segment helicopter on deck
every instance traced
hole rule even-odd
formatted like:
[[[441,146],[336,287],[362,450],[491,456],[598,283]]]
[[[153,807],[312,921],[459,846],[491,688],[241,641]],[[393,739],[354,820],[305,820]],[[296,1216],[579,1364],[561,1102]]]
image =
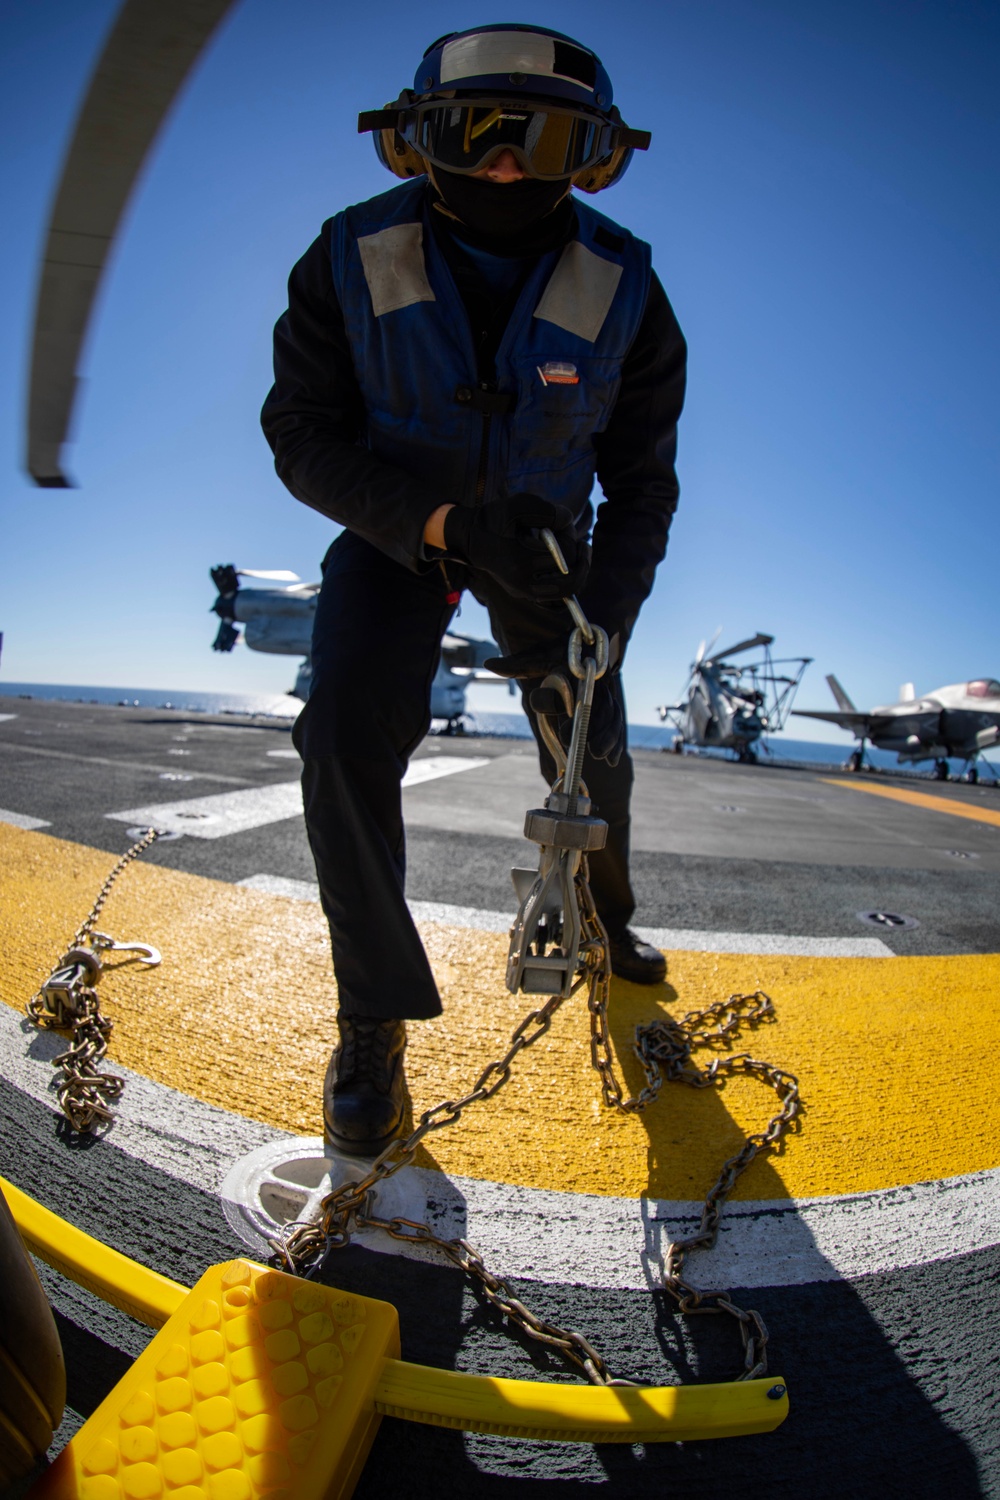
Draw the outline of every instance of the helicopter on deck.
[[[305,583],[289,570],[242,570],[229,563],[209,570],[219,594],[211,608],[221,618],[212,650],[231,652],[241,638],[250,650],[303,657],[289,695],[307,701],[311,676],[311,638],[320,582]],[[464,733],[467,688],[474,682],[503,685],[513,694],[517,685],[482,669],[486,659],[499,653],[495,642],[449,632],[442,638],[440,662],[431,685],[431,717],[445,722],[447,734]],[[241,588],[241,577],[257,579],[276,586]]]
[[[769,650],[775,638],[763,632],[718,652],[708,654],[721,633],[721,626],[710,643],[702,641],[690,672],[682,702],[657,707],[662,722],[670,721],[679,732],[671,748],[681,754],[686,746],[734,750],[740,763],[757,763],[756,742],[763,734],[782,730],[801,679],[812,658],[773,659]],[[749,664],[736,665],[726,659],[762,647],[762,656]]]
[[[966,761],[965,781],[975,783],[980,779],[976,763],[982,753],[1000,744],[1000,680],[983,678],[941,687],[917,698],[913,682],[902,685],[899,702],[874,708],[871,712],[858,711],[836,677],[831,673],[825,678],[838,705],[837,711],[794,710],[795,715],[813,718],[852,732],[860,743],[846,764],[856,773],[864,767],[866,743],[897,754],[899,764],[934,760],[936,780],[947,780],[949,776],[948,757]],[[995,784],[998,780],[995,768],[990,766]]]

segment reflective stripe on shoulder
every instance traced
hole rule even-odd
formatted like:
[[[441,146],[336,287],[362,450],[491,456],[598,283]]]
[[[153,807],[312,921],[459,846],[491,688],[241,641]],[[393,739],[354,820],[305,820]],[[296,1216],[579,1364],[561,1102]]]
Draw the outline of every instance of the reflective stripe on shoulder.
[[[578,241],[572,241],[565,248],[534,313],[534,317],[550,322],[592,343],[598,338],[614,298],[623,270],[622,266],[598,256]]]
[[[427,278],[423,248],[423,225],[417,222],[390,226],[374,234],[360,237],[357,241],[365,277],[371,296],[375,318],[420,302],[436,301],[436,297]]]

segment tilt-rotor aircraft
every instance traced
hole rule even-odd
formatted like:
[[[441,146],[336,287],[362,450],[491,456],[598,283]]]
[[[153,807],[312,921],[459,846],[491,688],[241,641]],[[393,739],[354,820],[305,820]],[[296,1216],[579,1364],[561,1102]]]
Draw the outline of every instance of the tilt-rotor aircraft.
[[[977,758],[1000,742],[1000,681],[993,678],[981,678],[943,687],[917,698],[912,682],[901,686],[899,702],[860,713],[833,673],[825,678],[839,707],[836,711],[793,710],[797,716],[810,717],[851,731],[860,742],[847,763],[854,772],[863,769],[866,744],[897,754],[899,764],[934,761],[935,778],[947,781],[949,774],[948,757],[966,761],[965,779],[972,784],[978,782]]]
[[[755,743],[764,733],[781,731],[809,658],[771,659],[770,650],[774,637],[763,632],[708,656],[719,630],[711,643],[702,642],[692,666],[682,702],[657,707],[662,722],[669,720],[679,732],[672,749],[681,754],[687,743],[695,747],[734,750],[740,762],[752,764],[757,760]],[[726,659],[761,647],[761,659],[738,666]]]
[[[250,650],[303,657],[290,695],[307,700],[311,676],[311,637],[320,583],[303,583],[296,574],[285,570],[238,570],[231,563],[210,570],[219,595],[211,607],[221,621],[212,649],[223,652],[232,651],[241,637],[238,625],[243,625],[243,641]],[[446,734],[463,733],[467,689],[472,682],[504,685],[512,695],[517,685],[482,669],[486,659],[499,653],[495,642],[449,632],[443,637],[439,664],[431,686],[431,717],[446,721]],[[240,576],[288,586],[240,588]]]

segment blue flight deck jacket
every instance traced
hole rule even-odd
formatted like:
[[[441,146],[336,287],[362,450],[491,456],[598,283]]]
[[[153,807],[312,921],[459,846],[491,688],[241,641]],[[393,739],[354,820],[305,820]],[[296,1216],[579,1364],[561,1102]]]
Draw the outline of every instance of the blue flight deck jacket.
[[[497,353],[495,382],[480,382],[471,330],[461,296],[428,221],[426,184],[420,178],[339,213],[329,224],[331,272],[367,417],[363,441],[374,456],[437,489],[441,501],[472,506],[518,492],[531,492],[570,508],[582,531],[589,531],[596,462],[594,439],[607,426],[619,389],[622,367],[643,316],[651,283],[650,247],[584,203],[575,202],[578,232],[564,247],[540,256],[525,280]]]
[[[608,616],[627,633],[652,585],[677,502],[676,429],[684,397],[686,347],[671,306],[650,264],[648,247],[574,196],[575,238],[540,258],[528,274],[493,367],[478,369],[470,319],[430,219],[428,183],[419,178],[331,218],[290,275],[288,307],[274,328],[274,381],[261,417],[280,478],[299,500],[364,538],[407,569],[428,569],[421,539],[426,518],[443,502],[472,504],[525,489],[572,506],[581,533],[590,525],[590,496],[595,473],[605,497],[597,511],[589,592],[600,594]]]

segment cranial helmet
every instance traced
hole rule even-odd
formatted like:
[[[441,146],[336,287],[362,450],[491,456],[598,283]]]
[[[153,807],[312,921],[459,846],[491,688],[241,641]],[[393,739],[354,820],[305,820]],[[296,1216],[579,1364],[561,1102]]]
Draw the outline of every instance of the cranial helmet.
[[[379,161],[399,178],[423,175],[431,164],[451,173],[474,174],[503,150],[510,149],[526,174],[544,181],[566,180],[590,194],[609,186],[624,176],[634,149],[647,150],[651,134],[628,128],[613,103],[611,82],[601,62],[591,50],[561,34],[539,27],[506,23],[447,35],[429,47],[416,73],[413,87],[383,109],[360,114],[358,132],[372,131]]]

